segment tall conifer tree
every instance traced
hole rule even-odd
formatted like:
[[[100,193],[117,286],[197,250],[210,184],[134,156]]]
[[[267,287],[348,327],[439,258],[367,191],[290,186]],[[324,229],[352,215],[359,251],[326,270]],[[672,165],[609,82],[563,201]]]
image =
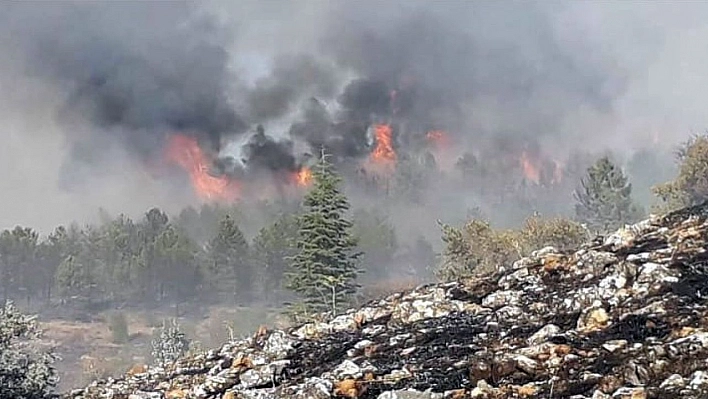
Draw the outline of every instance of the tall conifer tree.
[[[208,265],[209,277],[213,287],[220,290],[231,289],[235,301],[239,298],[247,298],[252,285],[252,273],[249,255],[249,247],[244,235],[232,217],[227,215],[220,220],[217,234],[210,241],[208,247],[210,261]]]
[[[575,208],[577,217],[580,222],[586,223],[591,230],[604,233],[617,228],[623,224],[637,221],[642,215],[642,211],[631,198],[632,186],[620,168],[616,165],[606,156],[601,158],[593,165],[587,169],[586,177],[581,180],[581,186],[574,192],[577,203]]]
[[[349,303],[359,287],[355,280],[360,272],[358,268],[358,259],[361,254],[356,251],[357,241],[351,232],[352,222],[345,215],[349,208],[349,201],[339,188],[341,179],[333,169],[323,149],[319,163],[313,168],[314,186],[304,198],[305,211],[299,218],[298,240],[296,244],[297,252],[291,259],[291,266],[286,276],[286,286],[302,298],[298,309],[309,314],[313,312],[331,311],[335,313]]]

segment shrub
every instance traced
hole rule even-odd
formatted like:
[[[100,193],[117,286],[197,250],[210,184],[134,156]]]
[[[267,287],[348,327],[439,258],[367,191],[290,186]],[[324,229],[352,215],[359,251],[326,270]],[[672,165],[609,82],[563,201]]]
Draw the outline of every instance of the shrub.
[[[588,231],[578,223],[568,219],[558,217],[552,218],[543,218],[539,215],[534,215],[526,220],[523,227],[519,232],[521,241],[524,247],[522,252],[525,256],[537,249],[548,246],[552,246],[561,251],[571,250],[591,238]]]
[[[468,222],[461,229],[440,223],[443,233],[442,239],[446,245],[443,252],[442,261],[436,271],[436,276],[443,280],[453,280],[477,274],[493,273],[500,265],[508,265],[537,249],[548,246],[552,246],[559,250],[569,250],[579,245],[589,238],[587,231],[579,224],[570,220],[562,218],[556,218],[544,219],[538,215],[534,215],[526,220],[522,228],[515,230],[496,230],[487,221],[473,220]]]
[[[446,245],[444,250],[442,263],[436,272],[437,276],[444,280],[450,280],[468,276],[474,273],[484,273],[494,271],[498,265],[510,262],[519,258],[522,249],[516,235],[513,231],[495,231],[487,221],[473,220],[464,225],[461,229],[442,224],[443,235],[442,239]]]
[[[157,364],[163,364],[172,363],[189,351],[190,342],[181,330],[177,321],[173,319],[169,325],[164,323],[152,340],[152,354],[153,362]]]
[[[39,349],[38,344],[42,334],[34,317],[23,314],[9,301],[0,311],[0,398],[9,398],[37,399],[49,397],[57,382],[56,374],[53,364],[57,357],[53,354]]]
[[[679,172],[677,177],[669,182],[655,186],[652,190],[662,203],[655,210],[661,212],[665,212],[688,206],[696,205],[708,198],[708,134],[696,136],[685,142],[677,152],[677,160],[679,164]]]

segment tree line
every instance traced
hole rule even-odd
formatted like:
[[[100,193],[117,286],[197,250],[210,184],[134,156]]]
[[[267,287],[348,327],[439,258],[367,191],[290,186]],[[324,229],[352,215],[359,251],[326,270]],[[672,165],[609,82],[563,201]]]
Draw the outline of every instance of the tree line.
[[[329,231],[317,232],[326,235],[345,227],[358,252],[357,267],[367,271],[368,279],[385,277],[387,266],[393,263],[421,263],[428,267],[436,261],[432,245],[421,238],[409,247],[400,244],[394,228],[384,215],[374,209],[358,209],[345,219],[343,215],[349,210],[349,202],[339,190],[340,181],[328,161],[316,168],[314,187],[300,204],[285,203],[228,206],[206,205],[199,210],[188,208],[172,218],[158,207],[149,210],[137,221],[125,215],[114,217],[104,215],[102,224],[60,226],[44,238],[33,229],[20,226],[0,232],[0,294],[2,299],[37,305],[56,303],[71,307],[96,309],[121,305],[175,305],[196,299],[201,303],[249,304],[255,301],[278,305],[293,298],[296,289],[287,285],[285,279],[289,265],[302,263],[305,255],[319,259],[319,255],[306,255],[308,248],[302,242],[302,236],[309,234],[314,224],[324,223]],[[241,226],[253,227],[253,218],[266,223],[247,237]],[[343,214],[331,225],[326,217],[334,217],[337,211]],[[249,220],[247,216],[251,212],[258,215]]]
[[[708,201],[708,133],[694,136],[680,146],[675,152],[678,174],[673,180],[651,187],[656,200],[649,209],[645,209],[634,200],[631,182],[623,169],[608,156],[602,156],[586,169],[573,194],[575,200],[574,213],[571,217],[542,217],[536,214],[526,220],[519,229],[496,229],[482,217],[473,218],[459,227],[441,223],[442,239],[445,244],[441,260],[436,270],[436,275],[444,280],[459,278],[478,273],[492,272],[500,265],[509,264],[532,251],[549,245],[561,250],[570,249],[596,236],[611,233],[627,224],[635,223],[648,216],[648,212],[662,213]]]

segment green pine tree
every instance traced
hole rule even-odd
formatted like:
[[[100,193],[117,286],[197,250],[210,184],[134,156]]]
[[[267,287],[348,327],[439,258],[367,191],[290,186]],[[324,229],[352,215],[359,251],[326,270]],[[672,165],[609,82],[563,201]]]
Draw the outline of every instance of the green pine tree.
[[[253,240],[253,257],[254,267],[259,283],[259,287],[262,291],[262,297],[268,302],[277,296],[282,290],[282,282],[289,258],[295,255],[296,248],[295,246],[298,232],[297,219],[291,215],[283,215],[272,224],[262,228]]]
[[[86,264],[78,257],[71,255],[62,261],[58,266],[55,279],[59,294],[63,300],[73,299],[90,300],[93,294],[97,279],[95,268],[93,264]]]
[[[212,287],[220,291],[230,291],[234,300],[247,296],[252,287],[252,269],[250,264],[249,247],[244,235],[233,218],[227,214],[221,219],[217,233],[210,241],[208,247],[209,260],[207,264],[209,278]]]
[[[613,163],[608,157],[604,156],[587,169],[586,177],[581,180],[580,186],[574,193],[577,203],[575,207],[577,220],[586,224],[591,231],[604,233],[617,228],[626,223],[632,223],[641,218],[643,211],[632,201],[632,187],[622,170]]]
[[[305,212],[298,218],[299,231],[296,245],[297,253],[291,260],[291,266],[286,275],[286,287],[300,296],[303,301],[295,306],[297,313],[304,312],[308,314],[315,312],[331,311],[335,313],[350,303],[360,286],[355,282],[359,273],[358,262],[361,253],[355,252],[357,241],[351,231],[353,223],[344,216],[349,208],[348,200],[338,187],[342,179],[336,174],[323,151],[319,163],[313,168],[314,186],[304,199]]]

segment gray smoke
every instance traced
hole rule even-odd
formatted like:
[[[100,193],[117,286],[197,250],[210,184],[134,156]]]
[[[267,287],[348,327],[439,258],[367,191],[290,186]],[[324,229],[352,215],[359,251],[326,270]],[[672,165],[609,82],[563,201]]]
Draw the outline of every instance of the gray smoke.
[[[415,150],[426,130],[444,129],[457,140],[456,150],[474,152],[482,162],[506,162],[504,153],[523,150],[566,158],[578,151],[614,149],[631,153],[656,137],[667,146],[705,127],[704,72],[708,59],[690,45],[707,30],[708,7],[701,4],[664,5],[643,3],[481,2],[372,1],[328,2],[303,0],[286,2],[250,1],[228,2],[7,2],[0,4],[0,81],[3,107],[0,115],[7,121],[1,135],[14,150],[6,150],[3,167],[25,170],[35,184],[11,198],[0,222],[10,224],[26,220],[45,220],[31,211],[20,211],[27,198],[66,198],[66,217],[80,216],[88,208],[110,205],[122,212],[121,195],[137,209],[163,201],[182,205],[188,200],[158,182],[160,157],[168,133],[193,134],[207,151],[242,160],[245,167],[271,171],[294,170],[322,145],[334,152],[338,161],[352,163],[370,153],[371,139],[366,133],[371,123],[386,122],[393,125],[400,154]],[[15,180],[0,180],[0,187],[13,188]],[[152,194],[135,195],[150,186]],[[240,150],[224,155],[226,147]]]
[[[149,155],[161,146],[162,135],[166,130],[196,132],[204,137],[208,145],[218,149],[221,134],[243,132],[247,127],[229,99],[230,84],[236,80],[228,67],[229,57],[225,49],[228,44],[223,27],[216,27],[207,19],[194,19],[194,12],[188,3],[172,2],[166,5],[151,3],[59,3],[37,4],[12,2],[4,4],[1,22],[12,34],[12,45],[19,47],[30,74],[51,79],[66,89],[67,98],[62,111],[68,119],[78,113],[106,132],[120,136],[120,141],[137,153]]]

